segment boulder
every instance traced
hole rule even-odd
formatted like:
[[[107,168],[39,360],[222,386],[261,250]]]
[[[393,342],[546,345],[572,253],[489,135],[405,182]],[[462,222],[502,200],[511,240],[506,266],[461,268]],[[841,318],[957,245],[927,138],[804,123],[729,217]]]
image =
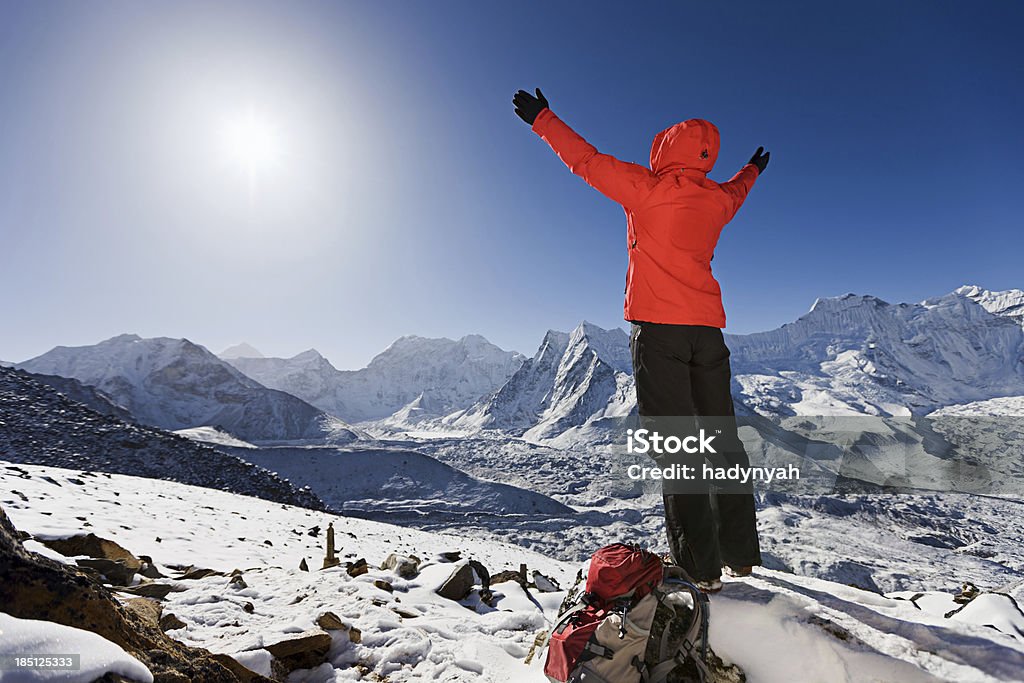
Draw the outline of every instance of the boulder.
[[[445,598],[456,601],[461,600],[467,596],[472,590],[474,583],[474,574],[473,569],[467,562],[459,565],[435,592]]]
[[[289,637],[267,646],[265,648],[290,671],[313,668],[323,663],[332,643],[330,634],[320,630],[315,631],[309,631]]]
[[[411,556],[403,556],[392,552],[381,566],[381,569],[387,570],[391,570],[397,575],[402,578],[409,579],[413,578],[418,574],[420,561],[416,558]]]
[[[369,571],[369,567],[365,558],[361,558],[350,564],[349,562],[346,570],[349,576],[353,577],[357,577],[367,573]]]
[[[328,611],[323,613],[317,618],[316,622],[318,626],[327,631],[336,630],[348,630],[349,628],[335,613]]]
[[[137,572],[142,568],[142,562],[126,549],[113,541],[99,537],[92,533],[88,533],[61,539],[36,539],[43,544],[59,553],[68,557],[86,556],[91,558],[113,560],[123,560],[127,566]]]

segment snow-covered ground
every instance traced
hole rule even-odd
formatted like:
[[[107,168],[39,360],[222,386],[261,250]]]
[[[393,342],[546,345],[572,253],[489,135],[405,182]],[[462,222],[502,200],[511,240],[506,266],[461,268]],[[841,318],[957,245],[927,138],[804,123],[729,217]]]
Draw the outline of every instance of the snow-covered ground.
[[[187,643],[234,655],[257,670],[270,665],[266,645],[313,628],[319,614],[329,610],[362,633],[358,643],[336,630],[326,664],[293,675],[293,681],[371,680],[369,671],[392,681],[543,681],[541,656],[524,663],[537,637],[552,619],[563,594],[525,591],[515,582],[497,584],[494,608],[472,597],[457,604],[434,593],[456,565],[439,559],[439,553],[455,551],[483,563],[492,573],[525,564],[569,586],[578,567],[501,541],[397,527],[363,519],[346,518],[188,485],[125,476],[83,477],[80,472],[50,467],[0,464],[0,502],[17,527],[39,538],[62,537],[89,531],[118,542],[136,554],[150,555],[163,574],[188,564],[228,572],[240,568],[245,586],[233,584],[230,576],[210,576],[196,580],[166,580],[178,589],[167,596],[164,608],[187,624],[169,634]],[[886,596],[836,583],[760,568],[752,578],[729,583],[712,601],[711,645],[719,655],[742,666],[750,683],[802,680],[829,681],[1008,681],[1024,677],[1023,617],[1013,599],[985,592],[957,616],[945,618],[942,608],[953,598],[936,591],[924,596],[901,594]],[[337,531],[339,554],[344,560],[367,559],[371,571],[352,579],[342,567],[319,571],[325,530],[331,521]],[[416,555],[424,560],[419,575],[406,580],[376,567],[392,552]],[[36,540],[27,540],[26,548],[60,558]],[[383,579],[391,584],[391,593],[373,584]],[[313,571],[298,569],[303,558]],[[85,483],[68,486],[70,477]],[[0,639],[0,653],[10,648]]]

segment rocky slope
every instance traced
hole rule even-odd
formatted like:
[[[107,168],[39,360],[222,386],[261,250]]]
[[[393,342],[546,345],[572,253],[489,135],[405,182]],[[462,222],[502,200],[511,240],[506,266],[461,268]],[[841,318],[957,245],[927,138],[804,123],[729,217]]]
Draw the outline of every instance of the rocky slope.
[[[113,416],[100,414],[70,399],[26,373],[8,368],[0,368],[0,458],[13,462],[73,468],[77,470],[129,474],[170,480],[258,497],[279,502],[321,509],[324,505],[315,495],[298,489],[276,475],[240,459],[159,429],[128,423]]]

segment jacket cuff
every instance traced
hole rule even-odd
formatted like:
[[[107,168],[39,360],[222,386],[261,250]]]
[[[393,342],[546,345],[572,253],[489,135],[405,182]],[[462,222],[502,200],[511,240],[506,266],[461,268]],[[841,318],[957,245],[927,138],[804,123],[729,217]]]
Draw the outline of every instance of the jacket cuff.
[[[549,108],[545,108],[537,116],[531,128],[533,132],[543,137],[544,133],[543,130],[551,119],[556,118],[554,114]]]

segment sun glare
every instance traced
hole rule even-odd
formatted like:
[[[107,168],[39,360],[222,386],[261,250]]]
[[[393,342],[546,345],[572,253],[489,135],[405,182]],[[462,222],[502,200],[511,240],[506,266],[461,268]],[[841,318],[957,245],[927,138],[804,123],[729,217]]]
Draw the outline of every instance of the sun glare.
[[[241,165],[250,173],[265,170],[275,165],[281,155],[281,141],[277,130],[271,122],[250,109],[245,113],[224,123],[223,140],[226,152],[230,159]]]

